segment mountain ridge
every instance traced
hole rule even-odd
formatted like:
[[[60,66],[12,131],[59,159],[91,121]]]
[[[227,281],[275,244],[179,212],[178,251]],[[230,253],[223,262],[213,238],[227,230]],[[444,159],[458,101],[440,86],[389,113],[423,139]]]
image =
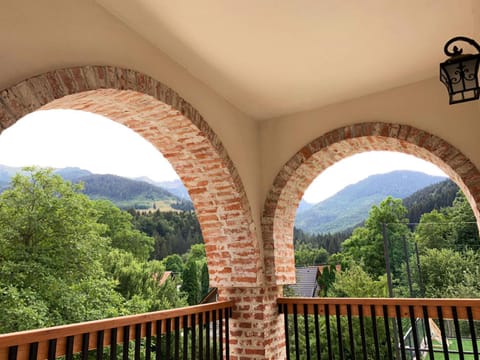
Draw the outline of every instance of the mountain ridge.
[[[376,174],[354,184],[348,186],[334,195],[320,202],[315,204],[309,208],[305,208],[305,204],[302,205],[304,210],[297,211],[295,222],[295,226],[303,231],[313,234],[315,233],[320,234],[340,232],[360,223],[368,217],[368,212],[372,206],[378,204],[387,196],[391,196],[402,199],[425,187],[441,181],[446,177],[428,175],[420,172],[405,170],[399,170],[384,174]]]
[[[54,174],[58,174],[65,180],[75,183],[83,182],[84,186],[83,193],[93,199],[106,199],[112,201],[114,204],[123,209],[133,208],[138,209],[160,208],[164,210],[193,210],[193,206],[186,190],[180,180],[166,182],[168,189],[161,186],[162,182],[155,182],[151,179],[145,178],[141,180],[110,174],[95,174],[90,171],[76,167],[64,167],[66,168],[53,169]],[[0,165],[0,191],[4,191],[8,186],[12,177],[17,173],[22,171],[23,167],[13,167]],[[174,193],[182,194],[180,196]]]

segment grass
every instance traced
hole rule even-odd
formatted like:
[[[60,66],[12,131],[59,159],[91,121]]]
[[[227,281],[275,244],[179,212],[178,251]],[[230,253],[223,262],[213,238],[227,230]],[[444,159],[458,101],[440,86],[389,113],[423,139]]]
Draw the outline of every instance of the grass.
[[[466,352],[473,351],[473,342],[469,339],[463,339],[462,341],[463,351]],[[458,344],[456,339],[449,339],[449,345],[448,349],[451,351],[458,351]],[[459,354],[453,353],[449,353],[449,360],[459,360],[460,358]],[[435,353],[435,360],[440,360],[445,358],[443,353]],[[464,355],[463,359],[467,360],[471,360],[475,359],[474,355]],[[443,350],[442,346],[438,343],[434,343],[434,348],[439,350]],[[478,349],[480,349],[480,340],[477,340]],[[426,358],[428,360],[428,354]]]

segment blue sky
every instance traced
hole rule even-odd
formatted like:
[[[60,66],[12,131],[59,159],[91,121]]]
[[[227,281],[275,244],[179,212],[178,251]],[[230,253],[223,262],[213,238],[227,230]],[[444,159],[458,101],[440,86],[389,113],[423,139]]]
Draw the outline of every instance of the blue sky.
[[[130,129],[101,116],[85,112],[69,110],[49,110],[35,112],[26,116],[0,135],[0,164],[12,166],[22,166],[33,165],[57,168],[75,166],[97,173],[106,173],[129,177],[146,176],[156,181],[171,180],[179,178],[168,162],[152,145]],[[394,152],[369,152],[355,155],[332,165],[316,178],[304,194],[304,200],[315,203],[335,194],[346,186],[364,179],[370,175],[390,172],[396,170],[413,170],[435,175],[446,176],[438,167],[413,156]]]

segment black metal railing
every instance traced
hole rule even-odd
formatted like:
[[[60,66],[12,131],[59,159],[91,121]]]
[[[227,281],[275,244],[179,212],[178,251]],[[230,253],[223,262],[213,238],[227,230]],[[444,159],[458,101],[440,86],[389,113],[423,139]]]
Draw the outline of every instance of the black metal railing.
[[[404,360],[411,359],[479,359],[480,342],[478,338],[480,333],[480,299],[424,299],[358,298],[278,298],[279,312],[284,315],[287,359],[305,360],[316,359],[400,359]]]
[[[88,322],[0,335],[0,359],[18,360],[29,359],[90,359],[143,359],[147,360],[160,359],[206,359],[229,359],[229,320],[232,314],[233,303],[227,301],[163,311]]]

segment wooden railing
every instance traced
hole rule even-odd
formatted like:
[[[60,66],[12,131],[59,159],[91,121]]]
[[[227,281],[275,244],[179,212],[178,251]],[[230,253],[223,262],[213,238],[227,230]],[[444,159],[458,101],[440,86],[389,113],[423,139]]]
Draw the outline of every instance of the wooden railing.
[[[217,302],[208,304],[149,313],[47,328],[0,335],[0,359],[54,359],[61,357],[68,359],[78,358],[83,359],[223,359],[229,359],[229,321],[232,311],[233,302]]]
[[[284,314],[285,327],[287,359],[404,359],[479,359],[480,299],[431,299],[367,298],[278,298],[279,312]]]

